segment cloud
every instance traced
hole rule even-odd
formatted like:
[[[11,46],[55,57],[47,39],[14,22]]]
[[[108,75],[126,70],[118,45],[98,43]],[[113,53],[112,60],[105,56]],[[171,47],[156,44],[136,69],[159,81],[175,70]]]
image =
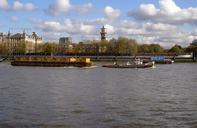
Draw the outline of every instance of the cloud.
[[[159,3],[161,7],[161,11],[162,13],[166,13],[168,15],[172,15],[177,13],[181,11],[181,8],[177,6],[173,0],[160,0]]]
[[[91,3],[87,3],[85,4],[76,6],[75,9],[78,14],[83,14],[88,12],[92,10],[93,10],[93,4]]]
[[[93,33],[94,27],[91,25],[87,25],[81,24],[80,27],[80,32],[83,34],[91,34],[92,31]]]
[[[149,23],[144,23],[129,21],[126,20],[119,24],[121,25],[116,27],[120,28],[116,31],[118,32],[119,30],[119,35],[128,36],[126,37],[137,39],[139,42],[144,43],[154,43],[159,44],[163,46],[168,48],[172,46],[174,44],[179,44],[183,46],[188,46],[191,41],[195,38],[195,32],[191,33],[181,30],[181,29],[174,25],[161,23],[153,23],[147,22]],[[125,24],[126,22],[126,26]],[[134,27],[135,26],[137,27]]]
[[[173,25],[160,23],[152,24],[154,23],[147,23],[146,22],[145,27],[148,31],[163,31],[161,32],[167,31],[171,31],[171,32],[176,29],[177,29],[177,27]]]
[[[72,22],[80,24],[78,23],[82,23],[86,25],[97,25],[101,26],[105,24],[109,23],[109,20],[105,18],[98,18],[94,19],[72,19]]]
[[[9,6],[8,0],[0,0],[0,9],[6,11],[32,11],[36,10],[37,7],[33,4],[31,3],[23,3],[18,1],[14,1],[12,7],[10,4]]]
[[[53,41],[51,40],[56,41],[57,41],[58,38],[64,36],[62,33],[55,32],[57,33],[51,32],[45,32],[44,35],[45,35],[45,39],[48,40]]]
[[[111,25],[107,24],[105,26],[107,34],[109,34],[109,35],[114,33],[115,32],[115,28]]]
[[[10,19],[11,22],[16,22],[18,19],[18,17],[16,16],[11,16]]]
[[[62,26],[59,22],[53,21],[47,21],[43,23],[41,27],[42,27],[44,31],[57,31],[55,32],[62,31],[63,30]]]
[[[178,6],[173,0],[159,0],[159,2],[160,8],[156,8],[155,5],[151,4],[143,4],[139,6],[136,10],[131,10],[133,11],[128,12],[128,16],[133,18],[137,20],[144,21],[160,22],[164,23],[173,24],[177,24],[192,23],[196,23],[197,21],[197,8],[193,8],[191,7],[183,9]]]
[[[162,23],[150,23],[152,22],[144,23],[136,22],[128,20],[122,20],[124,21],[119,20],[116,24],[105,24],[108,40],[112,37],[124,36],[135,39],[142,43],[156,43],[166,47],[170,47],[174,44],[179,44],[183,46],[188,46],[191,41],[197,37],[196,32],[196,31],[190,33],[183,30],[182,30],[175,25],[168,24]],[[96,19],[83,20],[79,20],[65,19],[65,20],[61,22],[57,21],[41,21],[37,20],[31,23],[37,28],[35,29],[39,29],[41,30],[45,33],[50,33],[50,34],[52,38],[53,33],[61,33],[61,35],[68,35],[72,36],[75,41],[75,37],[79,40],[84,39],[82,40],[89,39],[99,39],[100,37],[100,33],[99,35],[101,25],[93,24],[86,24],[92,21],[96,21]],[[54,39],[56,36],[58,41],[58,34],[55,34]]]
[[[51,4],[47,10],[45,10],[45,12],[51,15],[58,16],[56,15],[62,14],[60,13],[66,14],[71,8],[70,0],[56,0],[55,3]]]
[[[104,10],[104,11],[106,18],[114,20],[112,19],[114,19],[118,18],[120,15],[120,10],[112,8],[113,7],[107,6],[106,6]]]
[[[31,3],[22,3],[18,1],[14,1],[13,6],[12,10],[13,9],[15,11],[25,10],[26,11],[32,11],[36,9],[35,5]]]
[[[104,8],[104,14],[105,16],[101,18],[91,19],[84,20],[82,21],[84,24],[91,25],[102,25],[102,26],[106,24],[112,23],[116,20],[117,20],[118,17],[120,17],[120,10],[112,8],[113,7],[107,6]],[[79,21],[78,19],[77,21],[81,22],[81,20]]]
[[[93,25],[87,25],[83,23],[75,22],[73,22],[73,21],[69,19],[65,19],[64,22],[52,21],[35,21],[31,22],[33,23],[35,27],[40,29],[44,32],[60,32],[70,34],[76,35],[80,34],[84,35],[86,34],[90,34],[94,33],[94,31],[95,29]]]
[[[84,14],[90,12],[92,10],[93,10],[94,7],[92,3],[87,3],[80,5],[72,5],[70,2],[70,0],[56,0],[55,3],[54,3],[50,5],[49,5],[48,9],[44,10],[45,12],[46,13],[53,16],[57,16],[61,14],[67,15],[66,14],[70,11],[71,11],[75,12],[79,14]]]
[[[8,1],[6,0],[0,0],[0,10],[7,10],[9,7]]]

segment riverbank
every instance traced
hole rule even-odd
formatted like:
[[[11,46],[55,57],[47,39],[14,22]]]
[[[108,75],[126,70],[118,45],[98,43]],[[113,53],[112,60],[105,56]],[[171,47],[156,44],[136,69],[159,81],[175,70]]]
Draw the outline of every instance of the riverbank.
[[[151,58],[151,56],[62,56],[61,57],[69,58],[68,57],[70,58],[71,57],[77,58],[82,57],[90,58],[92,60],[90,61],[97,62],[111,62],[118,61],[123,62],[130,61],[132,59],[139,58],[143,60],[150,60]],[[197,63],[197,58],[188,57],[186,58],[187,57],[182,57],[168,56],[164,56],[165,59],[169,59],[174,60],[175,63]],[[6,61],[12,61],[14,60],[14,56],[3,56],[0,58],[6,58],[5,62]],[[59,57],[60,57],[60,56],[56,56]],[[40,55],[39,57],[41,57]]]

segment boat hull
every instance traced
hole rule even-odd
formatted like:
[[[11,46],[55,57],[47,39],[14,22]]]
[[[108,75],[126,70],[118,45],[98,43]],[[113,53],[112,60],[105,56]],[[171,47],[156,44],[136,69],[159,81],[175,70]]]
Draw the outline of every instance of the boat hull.
[[[7,59],[5,58],[1,58],[0,61],[1,62],[5,61]]]
[[[72,62],[74,63],[70,62],[69,63],[67,62],[27,62],[29,61],[25,62],[26,61],[22,62],[14,62],[16,61],[10,63],[12,64],[10,65],[15,66],[34,66],[49,67],[67,67],[71,66],[76,67],[91,67],[92,65],[91,63],[79,62]]]
[[[173,61],[156,61],[155,64],[173,64]]]
[[[139,65],[104,65],[101,67],[110,68],[150,68],[154,66],[154,64],[141,64]]]

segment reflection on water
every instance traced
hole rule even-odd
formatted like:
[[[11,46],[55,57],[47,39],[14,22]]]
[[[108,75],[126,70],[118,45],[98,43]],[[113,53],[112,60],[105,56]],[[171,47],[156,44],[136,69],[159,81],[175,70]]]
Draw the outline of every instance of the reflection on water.
[[[122,128],[156,128],[167,127],[188,128],[190,127],[197,128],[197,71],[196,64],[185,64],[159,65],[154,69],[110,69],[99,67],[88,69],[72,68],[74,69],[60,68],[24,67],[13,67],[6,63],[0,63],[0,127],[10,128],[15,127],[65,128]]]

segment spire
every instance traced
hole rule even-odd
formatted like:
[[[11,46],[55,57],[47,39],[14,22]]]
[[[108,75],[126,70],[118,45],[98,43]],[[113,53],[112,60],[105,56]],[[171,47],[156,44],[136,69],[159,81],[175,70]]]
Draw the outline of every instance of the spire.
[[[8,37],[10,37],[11,36],[10,29],[8,32]]]
[[[25,29],[23,31],[23,36],[25,39],[26,34]]]

